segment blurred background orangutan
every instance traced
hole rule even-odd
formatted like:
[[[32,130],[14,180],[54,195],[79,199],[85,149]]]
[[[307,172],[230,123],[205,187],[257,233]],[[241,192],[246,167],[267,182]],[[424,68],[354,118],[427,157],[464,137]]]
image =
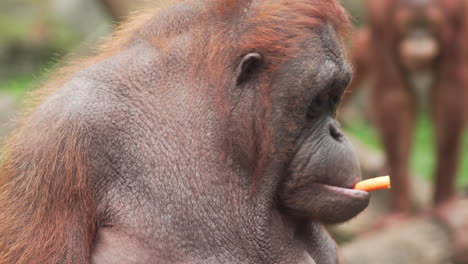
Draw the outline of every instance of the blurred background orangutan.
[[[468,84],[468,1],[426,0],[366,0],[364,4],[366,13],[367,25],[358,30],[351,42],[350,54],[355,68],[355,75],[348,89],[352,94],[362,87],[362,82],[367,79],[371,80],[368,102],[372,121],[376,128],[384,150],[387,170],[392,179],[392,188],[389,200],[389,211],[381,216],[371,225],[373,229],[388,228],[409,220],[414,215],[412,195],[412,183],[410,165],[414,134],[419,112],[422,108],[431,118],[434,133],[432,137],[435,157],[432,201],[430,205],[423,209],[424,213],[432,214],[453,230],[454,246],[462,253],[462,249],[466,248],[466,232],[457,232],[458,225],[452,220],[462,213],[457,206],[460,202],[456,187],[456,177],[459,169],[466,115]]]
[[[418,0],[396,1],[366,1],[368,26],[359,31],[353,45],[352,56],[355,67],[355,77],[348,90],[355,91],[365,77],[373,77],[370,102],[374,119],[382,140],[393,185],[391,201],[391,215],[384,216],[387,224],[407,218],[411,214],[409,168],[409,159],[417,113],[422,100],[426,100],[426,107],[434,123],[434,136],[436,160],[435,165],[434,203],[440,213],[444,214],[452,202],[456,199],[455,180],[459,165],[467,95],[468,43],[468,33],[467,1],[422,1]],[[426,83],[422,82],[423,78],[429,79]]]
[[[372,193],[371,205],[364,213],[347,224],[329,227],[340,245],[343,264],[468,264],[468,135],[465,128],[468,110],[468,0],[342,0],[352,17],[356,29],[348,36],[349,58],[354,69],[354,75],[339,114],[345,131],[357,149],[361,160],[363,177],[390,175],[392,179],[392,190]],[[0,5],[0,141],[11,129],[15,118],[24,105],[23,100],[68,54],[85,55],[94,52],[89,48],[108,35],[117,24],[123,22],[128,15],[146,6],[165,1],[149,0],[1,0]]]

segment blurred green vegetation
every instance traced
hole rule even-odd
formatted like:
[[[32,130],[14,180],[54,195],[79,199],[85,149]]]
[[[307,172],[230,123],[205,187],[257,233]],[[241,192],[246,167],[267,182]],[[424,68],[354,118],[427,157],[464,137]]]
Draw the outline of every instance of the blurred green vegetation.
[[[36,81],[37,80],[33,77],[24,75],[26,76],[17,76],[16,78],[12,78],[7,80],[0,80],[0,91],[16,96],[24,96],[25,93],[29,90],[33,88]]]
[[[343,5],[352,15],[352,23],[358,26],[363,25],[365,22],[365,13],[363,7],[363,0],[345,0],[347,1],[342,1]]]
[[[96,41],[99,36],[105,34],[110,25],[111,20],[100,7],[97,1],[65,0],[0,0],[0,92],[21,94],[25,87],[29,87],[44,75],[44,71],[49,70],[67,54],[73,50],[82,49],[83,42],[87,43]]]

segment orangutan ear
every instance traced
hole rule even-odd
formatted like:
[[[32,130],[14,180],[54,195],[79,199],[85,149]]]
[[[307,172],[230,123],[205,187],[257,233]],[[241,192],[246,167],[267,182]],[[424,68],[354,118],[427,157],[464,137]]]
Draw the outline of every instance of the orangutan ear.
[[[253,75],[255,75],[263,64],[264,60],[263,56],[259,53],[247,53],[242,59],[237,69],[237,76],[236,85],[240,85],[252,78]]]

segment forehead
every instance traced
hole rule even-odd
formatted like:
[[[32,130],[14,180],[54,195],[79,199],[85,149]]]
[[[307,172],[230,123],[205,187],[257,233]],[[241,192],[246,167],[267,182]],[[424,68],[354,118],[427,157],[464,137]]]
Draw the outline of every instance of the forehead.
[[[317,29],[317,35],[320,41],[316,44],[319,45],[320,49],[328,60],[332,61],[337,64],[341,64],[345,62],[343,45],[341,40],[334,29],[331,25],[327,24],[322,26]]]
[[[332,25],[326,24],[316,28],[310,32],[305,34],[301,44],[301,49],[296,57],[302,58],[310,62],[316,62],[320,66],[333,65],[340,68],[349,68],[342,42]]]
[[[338,79],[349,80],[351,76],[351,70],[343,50],[340,40],[332,26],[324,25],[304,35],[300,47],[300,51],[294,56],[288,59],[279,69],[279,76],[295,76],[298,82],[313,83],[318,86],[322,86],[330,80],[338,78]]]

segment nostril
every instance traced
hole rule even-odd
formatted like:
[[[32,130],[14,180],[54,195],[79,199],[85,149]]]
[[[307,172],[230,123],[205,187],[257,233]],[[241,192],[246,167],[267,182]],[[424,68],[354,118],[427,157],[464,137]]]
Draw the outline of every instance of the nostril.
[[[335,125],[331,124],[329,126],[329,132],[332,137],[336,140],[341,142],[343,135],[339,129]]]

